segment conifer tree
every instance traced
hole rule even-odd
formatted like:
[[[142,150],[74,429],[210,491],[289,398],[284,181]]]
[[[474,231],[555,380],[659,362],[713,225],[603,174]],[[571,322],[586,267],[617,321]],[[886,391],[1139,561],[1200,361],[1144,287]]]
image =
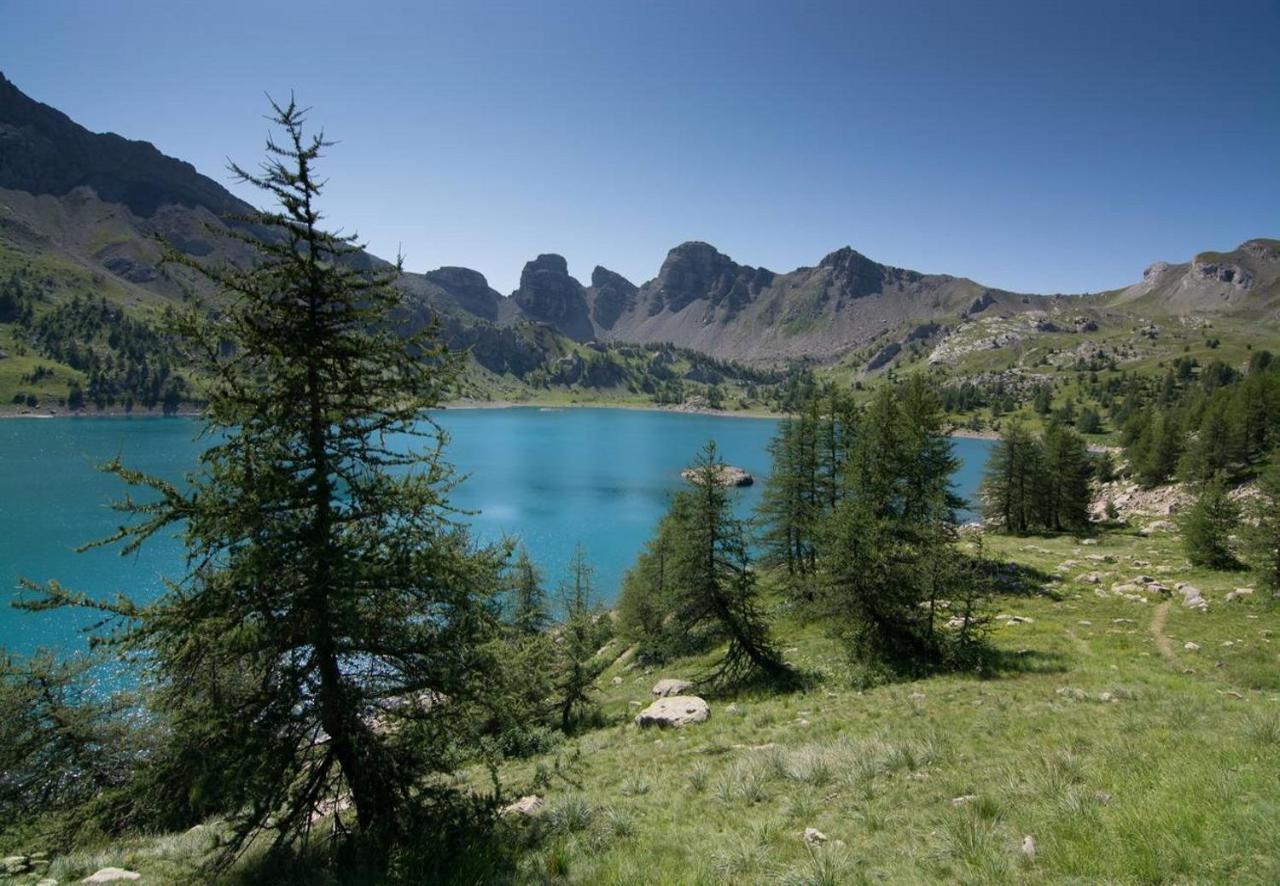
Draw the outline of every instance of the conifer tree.
[[[1258,477],[1258,495],[1254,503],[1255,524],[1249,530],[1250,563],[1258,574],[1261,584],[1275,597],[1280,596],[1280,456],[1276,456]]]
[[[674,558],[679,527],[673,515],[668,513],[660,522],[655,533],[638,556],[635,564],[624,577],[617,604],[617,610],[620,630],[629,642],[635,645],[640,658],[662,661],[694,651],[690,635],[673,617],[676,589],[674,581],[676,575]]]
[[[983,620],[979,614],[985,594],[974,582],[978,575],[955,550],[954,499],[949,486],[955,462],[943,429],[939,398],[920,375],[905,382],[878,390],[863,417],[847,475],[847,488],[839,506],[825,523],[822,539],[823,608],[857,660],[910,673],[958,662],[956,651],[970,648]],[[956,635],[944,633],[941,601],[960,597],[968,601]]]
[[[571,731],[574,724],[593,703],[595,682],[608,664],[596,654],[608,637],[609,631],[608,615],[594,606],[591,569],[584,547],[579,543],[575,548],[565,577],[560,586],[560,601],[564,616],[555,641],[556,654],[555,701],[561,728],[566,733]]]
[[[1039,445],[1022,423],[1011,421],[993,447],[985,471],[981,494],[987,518],[996,521],[1007,533],[1024,534],[1032,529],[1035,521],[1036,487],[1041,471],[1041,453]]]
[[[1228,496],[1225,486],[1219,478],[1203,484],[1194,503],[1181,520],[1181,526],[1184,549],[1188,559],[1193,565],[1222,570],[1237,568],[1238,562],[1230,547],[1229,538],[1237,526],[1240,514],[1239,509]]]
[[[1036,485],[1036,499],[1037,523],[1044,528],[1055,532],[1087,530],[1089,523],[1091,465],[1085,442],[1076,432],[1056,421],[1051,421],[1045,430],[1039,444],[1041,455]]]
[[[211,315],[194,305],[176,325],[205,382],[208,405],[203,417],[209,447],[185,485],[168,483],[113,462],[107,468],[147,494],[118,504],[133,520],[113,537],[127,553],[168,528],[182,529],[188,573],[151,604],[93,602],[51,583],[30,606],[92,605],[120,622],[108,641],[143,664],[154,687],[154,707],[172,737],[147,770],[176,806],[175,819],[222,811],[235,823],[228,859],[264,830],[279,850],[306,840],[317,814],[336,815],[335,833],[352,835],[341,845],[373,864],[386,864],[409,837],[422,844],[462,806],[437,777],[478,746],[469,710],[504,705],[490,690],[498,665],[496,602],[504,551],[474,548],[448,506],[454,475],[441,454],[445,436],[423,414],[450,391],[460,364],[440,343],[434,325],[407,339],[392,330],[402,300],[393,283],[399,267],[371,268],[355,239],[323,229],[316,164],[329,142],[305,134],[305,112],[292,102],[272,109],[285,140],[270,140],[259,172],[232,166],[239,178],[273,198],[278,206],[244,219],[232,230],[258,257],[248,268],[205,264],[173,254],[189,269],[213,279],[223,292]]]
[[[542,577],[537,567],[528,556],[527,550],[521,547],[511,570],[511,624],[516,633],[523,636],[540,634],[551,622],[551,616],[548,610],[546,592],[542,586]]]
[[[785,684],[793,682],[796,675],[783,660],[770,635],[769,625],[759,602],[745,524],[733,515],[730,493],[721,483],[723,465],[713,441],[707,443],[692,466],[691,487],[675,494],[659,533],[669,533],[663,568],[665,620],[669,620],[670,630],[681,634],[687,650],[704,649],[727,643],[726,653],[707,677],[708,682],[733,683],[756,677]],[[641,585],[643,573],[637,572],[628,594],[635,597],[657,590],[652,584]]]
[[[37,811],[43,813],[73,810],[127,784],[137,758],[145,746],[143,725],[131,717],[133,702],[127,695],[103,694],[91,685],[91,670],[98,662],[86,657],[61,660],[43,650],[23,659],[9,655],[0,656],[0,821],[17,822]]]

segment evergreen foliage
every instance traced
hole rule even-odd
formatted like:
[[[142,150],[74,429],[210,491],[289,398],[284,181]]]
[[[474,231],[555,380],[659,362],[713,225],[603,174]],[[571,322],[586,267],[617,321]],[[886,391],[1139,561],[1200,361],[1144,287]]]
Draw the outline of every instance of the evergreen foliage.
[[[609,662],[596,653],[611,636],[611,624],[608,614],[594,604],[592,582],[592,571],[582,544],[577,544],[559,591],[564,621],[556,628],[553,688],[560,729],[568,733],[592,706],[595,683]]]
[[[1237,529],[1240,516],[1239,508],[1229,497],[1224,483],[1218,478],[1203,484],[1195,501],[1180,521],[1184,548],[1187,558],[1193,565],[1214,569],[1236,569],[1239,564],[1230,546],[1229,536]]]
[[[824,525],[821,547],[822,593],[818,604],[856,659],[874,668],[903,674],[973,664],[986,620],[983,602],[989,591],[986,566],[961,554],[955,544],[954,508],[959,504],[949,489],[956,463],[943,426],[940,398],[924,378],[916,374],[904,382],[878,390],[859,423],[859,432],[846,475],[845,494]]]
[[[1086,531],[1089,527],[1090,483],[1093,472],[1086,445],[1080,435],[1054,419],[1037,439],[1019,423],[1010,423],[993,449],[985,473],[982,492],[986,517],[995,522],[1006,532],[1020,534],[1035,531]]]
[[[552,620],[547,603],[547,594],[542,585],[542,576],[522,546],[510,571],[510,587],[511,605],[510,622],[516,633],[525,636],[537,635],[545,630]]]
[[[133,718],[133,700],[121,695],[105,695],[91,687],[92,660],[84,658],[58,660],[52,653],[40,652],[28,658],[3,657],[0,661],[0,820],[15,822],[34,813],[74,812],[129,782],[136,756],[144,746],[145,724]]]
[[[51,583],[29,607],[91,605],[118,622],[106,642],[144,666],[168,738],[139,775],[140,794],[150,785],[170,806],[155,816],[170,827],[218,811],[235,826],[224,861],[266,830],[277,853],[307,841],[316,815],[331,814],[342,855],[385,869],[406,848],[420,849],[469,831],[470,807],[442,778],[461,760],[482,751],[481,730],[507,716],[496,602],[505,550],[475,547],[454,521],[448,498],[454,479],[442,456],[443,436],[423,415],[448,389],[459,366],[429,328],[406,340],[390,328],[401,301],[391,284],[398,269],[363,271],[355,239],[322,230],[315,165],[328,142],[304,134],[304,113],[292,102],[273,108],[285,141],[268,140],[268,156],[258,173],[232,167],[241,179],[275,198],[279,208],[247,218],[238,235],[260,254],[252,268],[210,267],[173,255],[218,283],[225,296],[212,320],[198,305],[178,318],[176,329],[207,382],[206,434],[210,444],[197,471],[178,486],[113,463],[107,468],[146,494],[117,505],[135,519],[113,536],[127,554],[166,528],[182,529],[189,572],[153,603],[93,602]]]
[[[793,593],[815,572],[817,565],[817,531],[823,516],[835,509],[843,495],[845,466],[849,459],[856,433],[856,422],[852,401],[834,385],[828,385],[805,406],[796,417],[785,420],[768,446],[772,467],[755,517],[761,526],[762,564],[784,569]]]
[[[749,551],[750,543],[745,524],[734,516],[729,491],[719,482],[723,465],[713,442],[708,442],[694,463],[690,488],[676,493],[656,536],[624,582],[621,606],[626,631],[652,653],[662,655],[678,649],[705,650],[727,643],[725,653],[705,680],[711,683],[732,684],[755,678],[788,685],[796,678],[770,636],[769,624],[759,600]]]
[[[1219,476],[1231,481],[1249,477],[1280,445],[1280,368],[1267,350],[1253,353],[1244,374],[1218,360],[1200,368],[1189,357],[1164,376],[1157,389],[1150,381],[1135,376],[1120,380],[1111,395],[1114,399],[1113,414],[1121,423],[1121,438],[1133,475],[1143,486],[1154,486],[1178,478],[1199,483]]]
[[[1274,457],[1267,467],[1260,475],[1258,483],[1258,497],[1254,500],[1253,511],[1254,523],[1248,530],[1250,554],[1250,562],[1256,571],[1263,587],[1275,597],[1280,596],[1280,457]]]

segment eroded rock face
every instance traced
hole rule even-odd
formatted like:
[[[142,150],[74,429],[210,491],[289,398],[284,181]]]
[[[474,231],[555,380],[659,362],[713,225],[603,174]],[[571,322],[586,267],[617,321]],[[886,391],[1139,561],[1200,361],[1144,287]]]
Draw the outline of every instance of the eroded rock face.
[[[651,694],[656,698],[677,696],[692,688],[693,684],[689,681],[672,678],[665,678],[658,681],[651,690]]]
[[[1235,264],[1212,262],[1203,262],[1196,260],[1193,264],[1193,272],[1197,274],[1202,278],[1230,284],[1242,289],[1248,289],[1252,283],[1252,275],[1246,270]]]
[[[753,297],[772,283],[775,275],[766,269],[741,266],[706,242],[690,241],[671,249],[654,282],[660,296],[659,309],[664,306],[672,312],[679,311],[694,301],[705,298],[711,305],[725,308],[732,314],[750,302]]]
[[[634,717],[636,725],[642,728],[653,726],[678,728],[693,724],[704,722],[709,718],[710,710],[708,703],[699,696],[673,696],[658,699]]]
[[[598,265],[592,273],[592,288],[594,295],[592,307],[592,317],[599,326],[610,330],[620,315],[631,306],[638,288],[621,275]]]
[[[582,342],[591,338],[594,332],[588,313],[587,303],[584,289],[578,281],[569,275],[565,258],[555,254],[542,254],[525,265],[521,275],[520,286],[512,296],[528,317],[536,321],[549,324],[571,338]]]

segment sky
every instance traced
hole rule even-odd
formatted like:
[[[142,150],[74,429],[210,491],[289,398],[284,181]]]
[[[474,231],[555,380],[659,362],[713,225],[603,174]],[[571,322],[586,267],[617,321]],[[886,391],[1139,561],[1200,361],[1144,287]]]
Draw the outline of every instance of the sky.
[[[1228,249],[1251,237],[1280,235],[1280,1],[1059,2],[928,0],[848,2],[633,2],[326,2],[0,0],[0,70],[21,89],[92,129],[149,141],[258,204],[264,201],[228,178],[226,162],[256,163],[268,130],[266,97],[296,95],[335,144],[322,164],[330,180],[323,205],[331,225],[359,233],[380,256],[403,254],[410,271],[457,264],[480,270],[501,293],[515,289],[523,263],[543,252],[561,253],[584,282],[599,263],[639,283],[654,276],[669,248],[686,240],[706,240],[739,262],[787,272],[846,244],[884,264],[971,277],[989,286],[1040,293],[1095,291],[1133,283],[1154,260],[1184,261],[1200,250]]]

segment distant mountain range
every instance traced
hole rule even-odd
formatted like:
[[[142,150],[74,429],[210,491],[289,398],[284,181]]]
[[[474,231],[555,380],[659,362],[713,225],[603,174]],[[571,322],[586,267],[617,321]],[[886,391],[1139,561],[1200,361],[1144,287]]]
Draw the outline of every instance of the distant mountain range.
[[[1060,332],[1063,317],[1084,316],[1083,325],[1138,316],[1280,318],[1280,241],[1259,239],[1226,253],[1204,253],[1183,264],[1156,263],[1134,285],[1107,293],[1072,296],[1039,296],[995,289],[965,278],[885,266],[846,246],[827,255],[814,266],[781,272],[740,264],[704,242],[686,242],[671,249],[654,278],[638,285],[603,267],[595,268],[587,285],[570,276],[563,256],[543,254],[525,264],[518,288],[508,296],[495,291],[478,271],[453,266],[402,277],[406,324],[415,325],[440,316],[452,341],[471,347],[477,360],[493,373],[521,373],[564,355],[574,342],[669,343],[724,359],[764,365],[800,360],[824,363],[844,362],[859,372],[873,372],[889,365],[912,344],[946,356],[949,339],[982,319],[1004,318],[1033,334],[1047,325]],[[0,267],[41,255],[50,267],[74,270],[128,309],[180,298],[202,285],[197,280],[159,265],[158,236],[192,256],[251,261],[242,244],[211,234],[252,208],[189,164],[166,156],[149,143],[89,131],[55,109],[30,99],[0,74]],[[365,256],[371,267],[383,260]]]

